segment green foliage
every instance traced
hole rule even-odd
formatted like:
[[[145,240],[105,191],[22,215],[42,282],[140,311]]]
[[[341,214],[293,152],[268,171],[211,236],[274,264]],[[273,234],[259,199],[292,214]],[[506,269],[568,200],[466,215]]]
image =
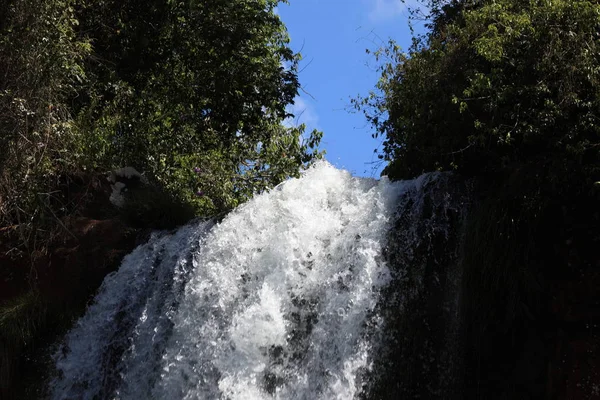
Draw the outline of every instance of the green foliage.
[[[265,141],[255,144],[241,141],[227,150],[215,150],[194,156],[182,158],[181,163],[185,168],[181,171],[184,175],[172,181],[186,182],[187,187],[195,187],[196,191],[185,191],[189,201],[200,209],[207,208],[222,211],[232,209],[255,194],[278,184],[289,177],[298,177],[300,171],[298,166],[304,166],[321,157],[322,153],[316,150],[316,145],[320,140],[322,133],[314,130],[308,138],[304,136],[305,126],[291,128],[273,124],[268,133],[269,138]],[[236,154],[237,158],[232,158],[230,154]],[[172,186],[173,191],[178,189]]]
[[[310,151],[318,145],[320,134],[315,132],[309,142],[310,146],[290,146],[289,142],[296,142],[302,133],[297,129],[285,129],[281,123],[287,116],[286,107],[293,102],[299,87],[296,73],[299,56],[290,50],[285,27],[273,10],[279,1],[206,1],[166,2],[157,0],[149,2],[122,1],[88,2],[80,9],[81,28],[93,43],[96,57],[90,58],[87,68],[93,76],[91,90],[78,111],[78,125],[95,133],[92,140],[99,162],[120,165],[130,165],[148,173],[177,196],[193,202],[201,214],[209,214],[233,207],[254,192],[263,190],[298,172],[299,168],[320,155]],[[195,202],[192,194],[199,188],[209,198]],[[193,166],[206,171],[203,176],[191,174]]]
[[[551,160],[558,165],[573,162],[582,165],[589,184],[598,178],[599,133],[597,115],[600,104],[598,96],[600,69],[597,56],[600,46],[597,30],[600,23],[600,4],[585,0],[530,1],[498,0],[437,2],[437,14],[432,15],[431,32],[416,40],[409,54],[402,54],[393,42],[377,54],[385,60],[381,68],[382,75],[376,91],[367,97],[354,100],[356,107],[365,113],[376,129],[376,135],[385,136],[382,158],[390,163],[385,172],[394,177],[406,177],[437,169],[456,169],[469,174],[498,171],[532,159]]]
[[[55,182],[54,177],[63,171],[71,169],[78,162],[77,137],[74,133],[67,100],[76,94],[86,77],[82,65],[83,59],[89,55],[91,50],[89,43],[78,38],[75,30],[77,26],[73,0],[58,0],[50,2],[37,0],[14,0],[4,3],[0,21],[0,224],[22,224],[23,241],[35,241],[37,234],[35,229],[30,229],[33,223],[49,213],[40,201],[40,194],[50,192]]]
[[[44,225],[56,225],[62,216],[74,212],[72,205],[50,201],[61,177],[80,170],[107,170],[130,165],[149,176],[173,201],[193,205],[197,213],[207,215],[230,209],[252,195],[298,174],[299,170],[321,156],[317,148],[322,134],[315,131],[305,137],[303,127],[289,128],[284,125],[288,110],[298,92],[297,67],[300,56],[290,49],[287,31],[275,11],[279,0],[190,0],[178,2],[167,0],[90,1],[86,0],[10,0],[0,6],[0,157],[0,224],[21,226],[23,244],[48,236]],[[203,174],[193,173],[195,167],[202,169]],[[199,190],[205,193],[200,197],[193,195]]]

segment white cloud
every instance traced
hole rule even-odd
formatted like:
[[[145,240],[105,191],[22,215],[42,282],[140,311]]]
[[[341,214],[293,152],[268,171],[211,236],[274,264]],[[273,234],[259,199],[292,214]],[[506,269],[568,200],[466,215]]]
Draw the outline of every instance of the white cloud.
[[[368,15],[370,22],[380,22],[392,19],[400,15],[407,13],[407,8],[417,2],[414,0],[367,0],[371,7]]]
[[[298,126],[303,123],[306,124],[307,131],[309,132],[315,129],[319,129],[319,118],[312,104],[311,104],[299,96],[297,96],[293,105],[288,106],[288,112],[295,115],[293,118],[287,118],[284,122],[284,124],[290,127]]]

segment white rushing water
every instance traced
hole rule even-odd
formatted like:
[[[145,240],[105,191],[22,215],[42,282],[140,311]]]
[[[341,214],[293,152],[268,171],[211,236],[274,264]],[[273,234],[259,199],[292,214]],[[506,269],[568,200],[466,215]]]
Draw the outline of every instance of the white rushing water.
[[[354,399],[360,394],[363,377],[368,376],[371,352],[376,346],[367,340],[367,329],[377,329],[380,322],[374,311],[380,291],[391,278],[381,254],[399,195],[419,183],[356,178],[323,162],[305,172],[302,178],[290,180],[233,211],[221,223],[200,222],[189,224],[171,235],[156,233],[147,244],[139,247],[125,258],[120,269],[106,278],[94,303],[66,338],[64,346],[55,357],[58,375],[50,387],[52,399],[244,399]]]

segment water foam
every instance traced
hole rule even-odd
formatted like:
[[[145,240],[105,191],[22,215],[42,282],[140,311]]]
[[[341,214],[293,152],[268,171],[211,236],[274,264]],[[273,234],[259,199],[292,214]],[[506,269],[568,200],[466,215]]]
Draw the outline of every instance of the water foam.
[[[93,305],[66,338],[64,348],[55,356],[59,375],[52,385],[52,398],[183,399],[351,399],[357,397],[370,368],[369,357],[373,344],[367,340],[366,330],[377,328],[380,322],[373,312],[380,291],[391,278],[381,254],[398,197],[411,183],[391,183],[386,180],[356,178],[323,162],[308,170],[302,178],[289,180],[268,193],[259,195],[227,216],[221,223],[197,222],[182,228],[173,235],[158,234],[127,257],[118,272],[107,277]]]

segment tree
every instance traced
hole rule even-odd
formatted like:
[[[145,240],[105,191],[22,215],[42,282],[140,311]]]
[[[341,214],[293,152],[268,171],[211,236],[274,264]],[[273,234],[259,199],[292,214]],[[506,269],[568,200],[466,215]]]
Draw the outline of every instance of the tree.
[[[375,127],[377,135],[385,136],[383,158],[389,162],[386,173],[398,177],[405,177],[436,169],[455,169],[471,174],[483,171],[499,171],[522,163],[536,160],[564,167],[565,163],[583,169],[589,183],[597,180],[599,139],[597,114],[600,106],[598,94],[600,72],[598,60],[599,40],[597,32],[600,8],[596,2],[583,0],[531,1],[499,0],[495,1],[468,1],[436,2],[437,11],[430,24],[430,32],[416,41],[408,54],[402,54],[394,43],[377,53],[390,59],[381,68],[382,75],[376,91],[369,96],[355,101],[356,106],[364,112]]]
[[[298,92],[297,66],[301,56],[290,49],[287,31],[275,11],[279,0],[154,0],[148,1],[12,0],[1,4],[0,27],[0,146],[0,216],[4,225],[33,226],[39,218],[53,221],[72,210],[52,198],[61,177],[83,170],[109,170],[116,167],[133,166],[145,173],[172,196],[193,204],[198,213],[206,215],[230,209],[253,194],[298,174],[301,169],[322,155],[317,149],[322,134],[315,131],[304,135],[304,127],[288,128],[284,124],[289,108]],[[203,174],[194,173],[194,168],[202,168]]]
[[[320,133],[314,131],[303,144],[291,148],[280,144],[302,141],[303,129],[283,128],[283,120],[289,116],[286,110],[298,93],[297,66],[300,56],[292,52],[285,27],[274,10],[279,1],[273,0],[200,1],[174,2],[160,0],[150,1],[110,1],[88,2],[79,9],[80,29],[94,46],[95,57],[89,59],[88,69],[94,77],[89,97],[80,99],[78,124],[95,133],[90,138],[96,153],[116,164],[132,165],[151,174],[177,194],[189,197],[195,182],[206,196],[194,200],[206,213],[232,207],[249,195],[297,174],[300,167],[319,157],[320,152],[313,152],[320,140]],[[191,173],[194,166],[206,172],[202,175]],[[206,176],[212,177],[208,188]]]

